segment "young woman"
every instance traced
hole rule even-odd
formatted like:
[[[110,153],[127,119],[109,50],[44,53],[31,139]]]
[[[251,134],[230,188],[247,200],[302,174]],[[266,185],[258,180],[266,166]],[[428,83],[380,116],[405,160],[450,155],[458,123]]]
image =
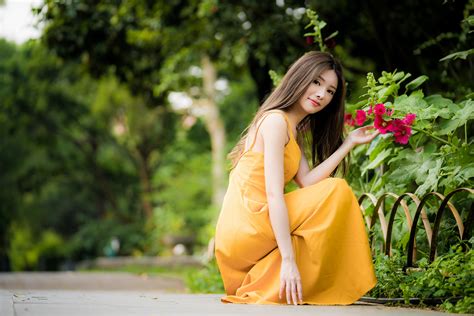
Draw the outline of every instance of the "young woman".
[[[233,165],[227,190],[217,224],[215,240],[215,254],[226,292],[223,302],[269,304],[352,304],[376,284],[367,235],[358,202],[347,182],[341,178],[331,177],[340,166],[345,174],[347,166],[343,159],[356,145],[368,143],[374,139],[378,132],[370,132],[371,127],[365,127],[354,130],[343,141],[345,84],[340,64],[329,53],[309,52],[297,60],[290,68],[280,83],[262,105],[241,139],[229,155]],[[284,185],[293,179],[301,188],[285,194]],[[315,168],[310,168],[303,149],[310,145],[312,164]]]

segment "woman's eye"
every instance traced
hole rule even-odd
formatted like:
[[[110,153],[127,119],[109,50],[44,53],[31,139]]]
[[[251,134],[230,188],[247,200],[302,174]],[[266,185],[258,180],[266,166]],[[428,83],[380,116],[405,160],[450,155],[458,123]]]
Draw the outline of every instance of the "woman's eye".
[[[315,80],[312,82],[318,85],[320,84],[319,80]]]
[[[334,91],[330,90],[327,91],[332,95],[334,95]]]

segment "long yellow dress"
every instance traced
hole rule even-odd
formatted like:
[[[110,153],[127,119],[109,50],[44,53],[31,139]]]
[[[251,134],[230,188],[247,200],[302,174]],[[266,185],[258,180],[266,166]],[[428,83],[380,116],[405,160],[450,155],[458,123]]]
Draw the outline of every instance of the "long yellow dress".
[[[294,249],[296,261],[302,281],[303,303],[319,305],[344,305],[353,303],[375,286],[376,280],[367,235],[358,202],[348,183],[344,179],[330,177],[315,184],[284,194],[288,211],[292,244]],[[279,299],[281,257],[271,225],[265,189],[263,153],[252,151],[256,139],[255,135],[252,145],[241,157],[237,165],[230,173],[228,187],[216,227],[215,244],[215,255],[227,295],[220,299],[225,303],[268,304],[286,304],[286,295]],[[290,132],[290,140],[285,147],[284,156],[284,178],[286,184],[293,179],[299,167],[301,152],[292,132],[292,128],[284,111],[278,110],[270,110],[284,116]],[[257,127],[256,135],[264,117]]]

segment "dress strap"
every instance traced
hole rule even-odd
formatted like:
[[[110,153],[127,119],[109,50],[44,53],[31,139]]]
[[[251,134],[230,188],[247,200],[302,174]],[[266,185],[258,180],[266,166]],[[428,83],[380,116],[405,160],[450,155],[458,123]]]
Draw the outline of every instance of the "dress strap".
[[[266,111],[260,120],[259,124],[257,126],[252,144],[251,145],[247,151],[253,150],[252,149],[255,144],[257,138],[258,132],[260,127],[263,122],[264,118],[266,117],[268,113],[278,113],[282,114],[287,124],[288,129],[289,131],[290,139],[290,141],[293,134],[291,128],[287,115],[284,111],[280,110],[270,110]]]

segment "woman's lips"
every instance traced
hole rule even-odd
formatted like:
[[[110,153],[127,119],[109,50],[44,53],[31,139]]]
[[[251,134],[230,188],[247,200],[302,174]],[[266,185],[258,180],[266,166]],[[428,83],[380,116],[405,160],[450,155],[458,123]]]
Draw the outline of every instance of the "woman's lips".
[[[310,98],[307,99],[311,101],[310,102],[314,105],[312,106],[318,107],[321,105],[316,101]]]

